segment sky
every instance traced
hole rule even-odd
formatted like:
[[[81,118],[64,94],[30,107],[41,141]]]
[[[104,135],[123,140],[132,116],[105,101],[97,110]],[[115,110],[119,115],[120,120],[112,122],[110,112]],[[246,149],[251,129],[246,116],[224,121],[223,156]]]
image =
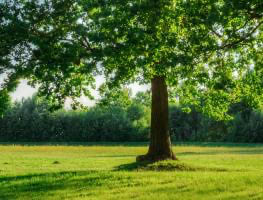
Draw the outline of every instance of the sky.
[[[32,87],[28,85],[26,80],[21,80],[21,81],[15,92],[11,93],[12,100],[14,101],[18,101],[22,99],[23,98],[31,97],[37,90],[38,89],[32,88]],[[140,85],[137,83],[135,83],[128,86],[132,89],[132,91],[133,95],[140,91],[145,91],[149,89],[151,87],[148,85]],[[89,99],[85,97],[81,97],[80,100],[84,105],[90,105],[88,106],[94,105],[95,102],[90,100]],[[97,77],[96,78],[96,87],[98,88],[104,81],[103,77],[99,76]],[[99,96],[98,95],[98,91],[93,91],[93,94],[96,100]],[[0,81],[1,83],[1,79],[0,77]]]

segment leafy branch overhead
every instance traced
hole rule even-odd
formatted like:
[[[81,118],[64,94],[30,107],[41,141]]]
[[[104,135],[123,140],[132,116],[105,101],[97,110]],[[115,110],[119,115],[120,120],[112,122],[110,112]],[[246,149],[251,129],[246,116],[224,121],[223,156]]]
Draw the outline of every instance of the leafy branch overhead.
[[[14,88],[20,78],[29,78],[32,85],[40,84],[40,93],[49,97],[58,104],[63,102],[66,97],[78,97],[84,94],[91,97],[90,90],[94,85],[94,76],[98,74],[104,74],[111,86],[134,81],[147,83],[155,76],[164,76],[168,84],[176,88],[182,102],[201,105],[203,110],[207,110],[213,115],[213,109],[218,108],[216,114],[220,111],[227,111],[228,103],[244,97],[253,104],[257,104],[261,97],[262,78],[263,12],[263,3],[257,0],[202,0],[198,1],[192,0],[65,0],[58,1],[54,0],[41,0],[22,1],[6,0],[0,2],[0,73],[9,75],[2,87],[9,88]]]

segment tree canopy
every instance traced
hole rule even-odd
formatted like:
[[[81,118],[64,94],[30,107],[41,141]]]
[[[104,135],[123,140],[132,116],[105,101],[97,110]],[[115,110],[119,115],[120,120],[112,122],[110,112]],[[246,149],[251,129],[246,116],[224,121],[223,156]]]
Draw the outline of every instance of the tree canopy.
[[[56,103],[60,103],[67,97],[77,98],[83,94],[90,96],[90,88],[94,86],[94,74],[104,74],[111,85],[134,81],[149,82],[153,76],[165,76],[168,84],[172,86],[180,87],[178,94],[185,98],[183,102],[202,103],[204,110],[211,110],[218,106],[217,112],[227,109],[226,100],[232,100],[245,93],[249,100],[254,100],[261,95],[263,20],[263,7],[261,2],[257,0],[248,1],[244,0],[202,0],[198,1],[184,0],[79,0],[64,0],[60,1],[50,0],[39,1],[5,0],[0,2],[1,15],[0,20],[0,74],[8,74],[4,87],[9,89],[15,87],[19,78],[28,78],[32,85],[40,84],[39,92],[50,98]]]

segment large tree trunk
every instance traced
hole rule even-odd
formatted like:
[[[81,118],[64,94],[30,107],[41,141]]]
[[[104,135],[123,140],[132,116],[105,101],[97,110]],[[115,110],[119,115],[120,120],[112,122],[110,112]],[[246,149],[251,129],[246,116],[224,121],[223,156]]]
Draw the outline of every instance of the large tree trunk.
[[[165,77],[156,76],[151,80],[152,88],[152,99],[151,122],[151,133],[150,144],[148,152],[146,155],[138,156],[136,160],[139,161],[157,161],[162,160],[171,159],[175,160],[176,158],[172,150],[171,142],[168,127],[168,122],[169,124],[168,117],[169,113],[168,112],[168,95],[167,86],[165,82]]]

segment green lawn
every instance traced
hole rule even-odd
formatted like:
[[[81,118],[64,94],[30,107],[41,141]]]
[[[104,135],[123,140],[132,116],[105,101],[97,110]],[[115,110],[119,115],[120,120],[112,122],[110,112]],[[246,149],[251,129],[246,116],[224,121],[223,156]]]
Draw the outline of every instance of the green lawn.
[[[141,199],[160,200],[169,199],[188,200],[221,199],[238,200],[263,199],[263,145],[237,145],[209,144],[205,145],[201,144],[182,144],[173,146],[179,161],[171,162],[164,162],[148,166],[137,166],[135,162],[136,155],[144,154],[147,150],[147,146],[138,144],[114,144],[110,145],[100,144],[96,145],[92,144],[52,145],[0,145],[0,200],[11,199],[41,199],[45,200],[52,199],[97,199],[101,200],[112,199]]]

